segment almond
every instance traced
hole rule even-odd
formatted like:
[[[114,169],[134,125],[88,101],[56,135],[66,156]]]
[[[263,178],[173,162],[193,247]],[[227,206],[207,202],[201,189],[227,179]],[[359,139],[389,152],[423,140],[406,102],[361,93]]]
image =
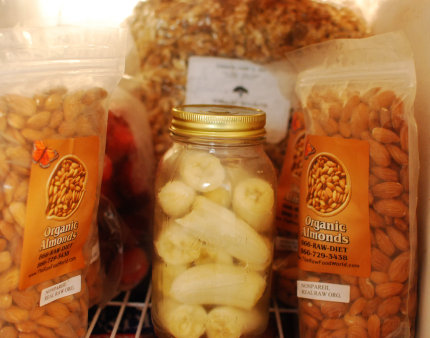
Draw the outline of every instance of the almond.
[[[39,294],[34,290],[24,290],[22,291],[16,291],[12,292],[12,296],[13,300],[14,303],[21,308],[29,311],[33,309],[35,307],[39,300]]]
[[[354,285],[358,285],[358,277],[354,276],[346,275],[340,275],[341,280],[346,282],[348,284]]]
[[[405,216],[408,211],[408,207],[400,200],[396,199],[383,199],[376,202],[373,207],[374,207],[375,211],[382,215],[383,215],[396,218],[400,218]]]
[[[0,275],[0,294],[2,294],[10,292],[16,289],[17,289],[19,282],[19,270],[17,267],[13,267],[8,270],[4,272]]]
[[[354,285],[351,285],[350,288],[350,302],[352,302],[361,297],[362,295],[360,290],[358,286]]]
[[[360,290],[362,294],[365,298],[370,299],[374,297],[375,291],[375,290],[372,284],[368,278],[361,278],[360,276],[359,280],[359,284]]]
[[[383,301],[383,299],[379,297],[374,297],[368,301],[362,312],[362,316],[366,318],[370,317],[373,313],[374,314],[379,306]]]
[[[331,338],[345,338],[347,334],[348,329],[347,328],[343,328],[341,329],[340,329],[333,331],[330,337]]]
[[[380,111],[380,126],[386,129],[392,129],[391,114],[392,113],[388,110],[384,108]]]
[[[376,286],[375,291],[378,296],[379,297],[383,298],[387,298],[392,297],[397,295],[401,292],[403,288],[403,284],[395,282],[390,282],[388,283],[380,284]]]
[[[399,179],[400,177],[400,183],[403,185],[405,192],[409,192],[409,172],[407,164],[405,167],[404,165],[400,171]]]
[[[368,106],[364,103],[361,103],[353,110],[351,118],[351,132],[353,137],[357,139],[359,139],[362,132],[367,131],[369,128],[369,119],[370,111]]]
[[[347,338],[368,338],[368,336],[367,331],[363,328],[359,326],[352,326],[348,328],[347,333]]]
[[[388,199],[396,197],[402,194],[403,192],[403,185],[397,182],[384,182],[373,186],[371,190],[374,196],[377,197],[384,199]]]
[[[13,94],[9,94],[4,96],[6,99],[9,108],[11,112],[25,116],[31,116],[35,114],[37,108],[36,103],[33,99]]]
[[[69,323],[65,322],[66,323],[62,323],[59,327],[54,329],[55,332],[62,337],[69,338],[76,338],[77,336],[74,330],[70,325]]]
[[[396,229],[402,232],[404,232],[408,231],[409,227],[408,223],[406,222],[401,218],[395,218],[394,221],[394,225]]]
[[[387,337],[399,327],[401,322],[399,317],[397,316],[393,316],[384,320],[384,321],[381,327],[381,337],[383,338]]]
[[[392,131],[388,129],[382,128],[373,128],[372,133],[372,137],[377,141],[383,143],[397,143],[400,141],[400,137],[395,133]]]
[[[382,319],[390,316],[395,314],[399,311],[401,303],[401,301],[400,297],[396,296],[395,297],[391,297],[383,301],[379,306],[376,313]]]
[[[66,305],[63,304],[58,302],[53,302],[46,305],[46,312],[53,317],[61,322],[65,321],[68,317],[70,313]]]
[[[371,266],[378,271],[387,272],[392,262],[392,261],[389,256],[388,256],[379,249],[374,247],[371,250]]]
[[[369,174],[369,188],[373,187],[375,185],[380,183],[382,181],[379,178],[372,174]]]
[[[375,229],[375,238],[378,248],[384,253],[389,256],[392,256],[395,252],[396,248],[395,247],[387,235],[383,230],[379,229]]]
[[[350,138],[352,134],[351,130],[351,126],[349,122],[345,122],[339,121],[339,131],[341,135],[345,138]]]
[[[311,316],[306,314],[302,314],[301,316],[301,320],[305,326],[313,330],[317,330],[319,326],[319,321],[318,321],[314,318]]]
[[[348,311],[348,305],[347,305],[343,303],[333,302],[327,302],[329,301],[322,303],[321,309],[321,313],[327,318],[337,318],[341,317],[347,313]]]
[[[399,180],[399,176],[398,172],[390,168],[386,167],[382,167],[376,166],[378,167],[373,167],[371,168],[371,172],[377,177],[382,180],[392,182],[398,182]]]
[[[382,284],[387,283],[390,281],[388,273],[377,271],[372,271],[369,278],[370,278],[371,281],[376,284]]]
[[[376,95],[380,90],[382,88],[378,87],[375,87],[368,90],[362,95],[361,100],[366,103],[369,104],[370,99]]]
[[[380,338],[380,329],[381,323],[380,318],[375,314],[373,314],[369,317],[368,322],[368,330],[369,338]]]
[[[15,324],[27,321],[28,317],[28,311],[18,307],[14,305],[13,305],[6,309],[7,310],[0,309],[0,320],[6,321]]]
[[[367,299],[363,297],[359,297],[361,298],[356,299],[351,306],[348,313],[354,316],[360,314],[366,305],[367,303]]]
[[[0,337],[5,338],[18,338],[18,332],[15,327],[11,326],[6,326],[0,330]]]
[[[376,228],[385,228],[386,226],[384,219],[384,218],[377,213],[371,208],[369,208],[369,223],[371,227]]]
[[[386,147],[382,144],[374,140],[369,139],[371,140],[368,140],[369,144],[369,149],[370,157],[374,162],[377,166],[386,167],[390,165],[391,161],[391,156]]]
[[[338,123],[332,118],[324,117],[320,119],[319,122],[321,126],[327,134],[328,135],[330,136],[335,134],[339,131],[339,127]]]
[[[399,130],[404,120],[404,105],[403,101],[399,99],[395,99],[391,107],[391,119],[393,127],[395,130]]]
[[[392,242],[399,250],[404,251],[409,251],[410,246],[409,243],[408,239],[398,230],[392,227],[387,227],[386,230],[388,236]]]
[[[44,315],[45,311],[45,309],[46,308],[37,306],[37,307],[32,310],[29,311],[29,320],[35,321]]]
[[[38,325],[50,328],[57,328],[60,326],[60,322],[56,319],[50,316],[44,315],[37,319],[36,322]]]
[[[352,115],[353,111],[360,103],[360,97],[357,95],[353,95],[346,101],[345,105],[342,110],[340,119],[342,122],[346,122],[349,121]]]
[[[315,318],[322,321],[323,317],[319,308],[312,303],[312,302],[308,300],[303,300],[305,301],[301,302],[301,307],[303,310],[305,312]]]
[[[51,329],[44,327],[39,327],[36,331],[37,334],[42,338],[57,338],[57,336],[55,332]],[[82,336],[77,336],[80,337]]]
[[[402,283],[406,281],[408,279],[409,275],[409,270],[410,256],[409,252],[404,252],[395,258],[391,264],[389,269],[388,272],[389,279],[393,282],[397,282]]]
[[[325,328],[320,327],[316,333],[316,334],[315,338],[330,338],[331,334],[331,331],[329,330],[323,329]]]
[[[347,314],[344,316],[344,320],[347,326],[359,326],[365,329],[367,329],[367,324],[368,326],[367,320],[361,316],[351,315]]]
[[[26,321],[14,325],[16,326],[16,327],[19,332],[28,333],[36,331],[36,330],[38,327],[38,325],[32,321]]]
[[[369,130],[372,132],[375,128],[379,128],[381,126],[380,121],[379,113],[375,111],[371,111],[370,115],[369,116]]]
[[[401,149],[398,146],[390,144],[387,144],[386,147],[387,149],[394,161],[400,165],[407,165],[409,162],[409,156]]]
[[[371,98],[369,100],[369,107],[374,110],[380,110],[383,108],[390,108],[393,102],[396,97],[395,93],[391,90],[387,90],[377,94]]]
[[[346,327],[346,324],[343,319],[339,318],[333,319],[329,319],[325,318],[321,323],[321,325],[324,329],[331,330],[335,330],[342,329]]]

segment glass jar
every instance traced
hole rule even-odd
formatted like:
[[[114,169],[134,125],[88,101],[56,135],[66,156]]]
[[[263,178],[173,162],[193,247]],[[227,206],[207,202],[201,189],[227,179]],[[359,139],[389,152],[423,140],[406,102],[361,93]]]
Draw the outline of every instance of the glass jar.
[[[273,250],[276,180],[275,170],[263,149],[265,138],[265,113],[259,110],[233,106],[185,105],[173,109],[173,117],[170,129],[174,143],[159,163],[156,181],[156,200],[154,234],[152,318],[157,337],[196,338],[236,337],[253,336],[263,333],[267,325],[269,313],[271,266],[273,258]]]

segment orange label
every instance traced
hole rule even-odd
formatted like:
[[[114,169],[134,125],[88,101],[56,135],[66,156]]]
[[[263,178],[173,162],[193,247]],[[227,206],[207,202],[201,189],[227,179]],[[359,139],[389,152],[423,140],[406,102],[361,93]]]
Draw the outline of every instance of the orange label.
[[[305,127],[303,113],[299,112],[295,112],[290,125],[285,158],[281,175],[279,179],[277,197],[277,208],[276,227],[297,234],[298,232],[299,204],[300,180],[302,170],[305,139]]]
[[[23,248],[19,286],[20,290],[81,268],[86,267],[82,250],[90,228],[95,203],[98,173],[99,137],[93,136],[71,139],[35,141],[34,146],[28,197]]]
[[[369,146],[368,142],[357,140],[347,140],[338,138],[308,135],[306,139],[302,178],[301,183],[300,207],[299,268],[308,271],[352,275],[362,277],[369,277],[371,270],[371,252],[368,197],[369,163]]]

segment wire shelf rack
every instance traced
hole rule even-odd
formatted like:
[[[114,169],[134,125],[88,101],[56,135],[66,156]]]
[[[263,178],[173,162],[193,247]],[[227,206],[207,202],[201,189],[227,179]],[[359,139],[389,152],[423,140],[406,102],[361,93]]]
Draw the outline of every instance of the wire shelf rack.
[[[156,337],[153,331],[150,316],[152,287],[149,281],[143,288],[141,287],[136,290],[129,291],[121,294],[112,301],[109,302],[105,308],[93,307],[90,311],[89,327],[85,338],[145,338]],[[287,308],[283,307],[274,299],[272,299],[269,324],[268,328],[262,337],[266,338],[298,338],[297,315],[297,309]]]

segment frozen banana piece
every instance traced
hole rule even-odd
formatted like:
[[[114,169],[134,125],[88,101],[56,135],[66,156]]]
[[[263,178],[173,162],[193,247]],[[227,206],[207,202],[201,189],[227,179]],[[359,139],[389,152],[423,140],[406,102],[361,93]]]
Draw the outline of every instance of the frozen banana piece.
[[[236,214],[255,229],[256,231],[261,232],[269,230],[273,222],[274,191],[270,184],[263,180],[258,178],[250,178],[242,181],[238,184],[234,190],[233,197],[233,209]]]
[[[170,293],[171,296],[178,301],[186,304],[215,305],[223,305],[232,306],[244,309],[251,309],[263,295],[266,285],[266,279],[256,272],[239,267],[219,264],[206,264],[199,266],[193,267],[184,272],[173,281]]]
[[[213,309],[209,312],[206,327],[206,333],[209,338],[238,338],[244,334],[250,333],[255,334],[263,332],[267,324],[268,317],[261,314],[259,310],[255,309],[249,310],[243,310],[228,306],[220,306]],[[257,330],[259,332],[253,332]]]
[[[266,242],[254,229],[245,222],[237,217],[233,212],[217,204],[202,196],[197,196],[190,213],[184,217],[175,221],[188,230],[190,234],[211,245],[221,249],[238,259],[256,267],[265,267],[270,263],[271,257],[271,251]]]
[[[171,264],[185,264],[190,263],[200,257],[202,243],[198,239],[197,237],[189,234],[187,230],[173,220],[164,223],[164,228],[155,244],[156,249],[159,256],[162,257],[165,262]]]
[[[187,270],[189,266],[188,264],[176,265],[165,263],[159,263],[154,266],[153,275],[157,276],[155,280],[154,287],[161,291],[165,295],[163,296],[168,296],[170,292],[171,286],[175,278],[176,278]]]
[[[210,200],[226,208],[229,208],[231,204],[232,199],[230,191],[225,188],[221,186],[216,189],[208,192],[203,193],[203,197],[204,196]]]
[[[174,218],[181,217],[185,215],[190,209],[194,201],[196,196],[196,192],[186,184],[180,181],[173,181],[167,183],[161,190],[158,195],[159,203],[166,214]]]
[[[200,256],[194,263],[195,266],[212,263],[216,263],[228,265],[233,265],[233,257],[222,249],[218,249],[209,245],[206,245],[202,247]]]
[[[225,178],[225,171],[219,159],[213,155],[202,151],[189,151],[183,156],[180,167],[180,173],[185,183],[197,191],[202,192],[206,192],[214,190],[221,185]]]
[[[170,299],[165,299],[160,307],[160,317],[168,331],[176,338],[199,338],[205,331],[207,319],[207,314],[203,307],[199,305],[182,304]]]

